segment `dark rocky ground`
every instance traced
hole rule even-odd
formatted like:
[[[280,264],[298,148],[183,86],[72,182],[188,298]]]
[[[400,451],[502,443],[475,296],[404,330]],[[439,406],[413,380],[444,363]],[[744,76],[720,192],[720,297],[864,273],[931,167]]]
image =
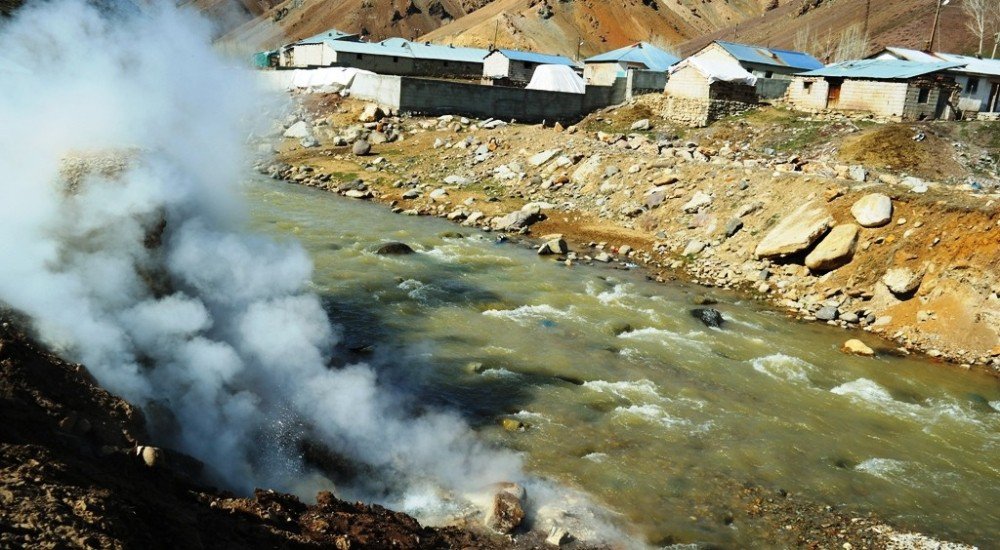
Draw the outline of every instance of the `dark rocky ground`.
[[[341,501],[328,493],[319,493],[316,504],[306,504],[293,496],[258,489],[252,498],[243,498],[198,484],[187,474],[198,466],[194,460],[164,449],[152,467],[136,455],[136,446],[150,443],[141,411],[96,385],[84,366],[68,363],[43,349],[19,328],[23,325],[8,313],[0,313],[0,548],[54,548],[77,547],[112,548],[306,548],[313,547],[354,548],[500,548],[509,546],[506,540],[453,528],[437,529],[422,527],[412,517],[382,507]]]

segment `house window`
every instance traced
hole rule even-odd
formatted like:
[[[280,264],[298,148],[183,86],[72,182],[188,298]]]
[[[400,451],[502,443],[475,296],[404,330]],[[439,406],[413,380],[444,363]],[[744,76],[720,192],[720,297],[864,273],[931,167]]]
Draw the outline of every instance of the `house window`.
[[[764,78],[772,78],[773,74],[773,72],[771,71],[766,71],[764,75]]]
[[[974,94],[978,91],[979,79],[970,77],[967,81],[965,91],[968,94]]]
[[[393,63],[397,63],[398,61],[398,57],[395,56],[391,58]]]
[[[928,103],[929,99],[930,89],[928,88],[920,88],[918,95],[918,103],[924,104]]]
[[[449,67],[449,62],[447,61],[443,61],[443,66],[447,67],[448,65]]]
[[[808,93],[811,92],[813,82],[809,81],[807,81],[803,83],[803,87],[804,91]]]
[[[363,57],[363,55],[359,53],[360,54],[355,54],[357,60],[361,60]]]

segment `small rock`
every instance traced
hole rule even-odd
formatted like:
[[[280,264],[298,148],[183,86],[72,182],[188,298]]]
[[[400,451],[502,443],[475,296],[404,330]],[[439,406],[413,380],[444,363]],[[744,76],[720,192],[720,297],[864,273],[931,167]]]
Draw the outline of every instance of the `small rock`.
[[[852,207],[850,211],[860,225],[867,228],[878,227],[885,225],[891,220],[893,208],[891,199],[886,195],[879,193],[873,193],[860,198]]]
[[[371,150],[371,145],[367,141],[363,140],[358,140],[353,144],[352,149],[353,154],[360,156],[365,156],[369,154]]]
[[[540,246],[538,250],[538,255],[560,255],[568,253],[568,247],[566,242],[562,237],[553,239],[547,241]]]
[[[521,523],[525,516],[522,503],[524,491],[518,484],[504,484],[494,497],[492,508],[486,519],[486,526],[500,533],[505,534],[512,533]]]
[[[647,131],[651,129],[652,125],[649,119],[642,119],[633,123],[630,128],[633,131]]]
[[[836,307],[830,306],[826,306],[819,309],[815,314],[816,319],[826,321],[834,320],[837,319],[839,313]]]
[[[906,267],[900,267],[891,269],[884,274],[881,280],[892,293],[898,296],[905,296],[910,295],[918,289],[922,280],[923,272],[918,272]]]
[[[724,231],[727,238],[733,237],[744,225],[742,221],[738,218],[733,218],[728,221],[725,227]]]
[[[162,450],[156,447],[148,446],[137,446],[135,450],[136,456],[147,466],[151,468],[155,467],[162,466],[164,458],[164,454]]]
[[[682,208],[685,212],[694,213],[700,209],[708,206],[712,204],[712,197],[709,195],[701,191],[697,191],[688,202],[683,205]]]
[[[382,119],[385,115],[384,111],[377,104],[369,103],[364,107],[358,120],[361,122],[376,122]]]
[[[683,256],[692,256],[697,254],[701,252],[705,249],[706,245],[704,242],[695,239],[690,241],[689,241],[682,253]]]

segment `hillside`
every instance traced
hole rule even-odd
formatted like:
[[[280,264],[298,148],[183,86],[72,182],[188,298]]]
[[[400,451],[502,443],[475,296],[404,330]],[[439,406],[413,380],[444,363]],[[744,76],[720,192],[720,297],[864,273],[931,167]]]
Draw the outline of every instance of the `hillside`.
[[[237,26],[223,37],[224,41],[248,44],[254,47],[273,47],[320,33],[332,28],[368,35],[373,41],[395,36],[413,39],[476,10],[486,4],[490,0],[287,0],[266,8],[256,17]],[[197,0],[202,3],[216,3],[225,0]]]
[[[620,2],[586,0],[551,2],[547,0],[498,0],[478,11],[425,35],[426,40],[484,47],[493,44],[503,47],[555,52],[574,56],[579,42],[581,56],[587,56],[642,40],[668,47],[764,13],[771,1],[767,0],[691,1],[666,2],[659,0],[627,0]]]
[[[678,48],[681,53],[690,54],[716,39],[721,39],[795,49],[803,49],[825,61],[844,29],[853,25],[863,25],[867,0],[795,0],[734,25],[711,32],[680,44]],[[934,3],[921,0],[899,0],[884,2],[872,0],[870,4],[868,54],[890,45],[922,49],[926,47],[934,15]],[[959,53],[974,53],[974,41],[965,25],[965,16],[960,7],[953,2],[942,10],[938,36],[934,49]]]

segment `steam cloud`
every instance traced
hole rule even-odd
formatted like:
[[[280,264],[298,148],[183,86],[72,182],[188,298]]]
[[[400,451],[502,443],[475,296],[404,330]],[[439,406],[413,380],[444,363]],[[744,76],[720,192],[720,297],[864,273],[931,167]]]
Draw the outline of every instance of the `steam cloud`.
[[[438,486],[461,493],[498,481],[524,481],[517,455],[484,447],[458,417],[440,412],[408,416],[365,364],[335,370],[327,367],[337,337],[316,297],[305,290],[311,273],[311,261],[300,246],[242,232],[243,210],[236,186],[249,166],[244,144],[261,112],[277,99],[258,92],[251,72],[233,67],[210,47],[211,26],[195,14],[168,6],[147,8],[141,13],[107,15],[79,1],[69,0],[29,7],[0,28],[0,239],[0,299],[30,315],[44,340],[88,366],[102,384],[168,422],[154,422],[157,437],[205,462],[220,482],[240,491],[260,485],[291,490],[314,474],[303,464],[296,442],[306,436],[392,480],[385,501],[415,502]],[[60,162],[75,152],[133,150],[121,174],[90,172],[72,193],[60,181]]]

